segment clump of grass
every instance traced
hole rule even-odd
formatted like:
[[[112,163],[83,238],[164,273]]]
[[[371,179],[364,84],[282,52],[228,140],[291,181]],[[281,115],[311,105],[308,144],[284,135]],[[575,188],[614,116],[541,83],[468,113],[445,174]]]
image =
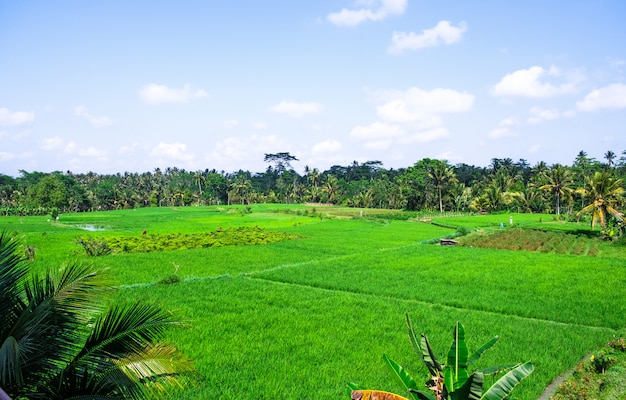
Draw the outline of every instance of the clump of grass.
[[[513,228],[515,229],[506,229],[490,232],[486,234],[468,236],[462,240],[462,245],[483,248],[511,250],[537,251],[543,253],[570,254],[597,256],[599,251],[598,244],[596,240],[583,235],[576,235],[555,231],[545,231],[533,229]]]
[[[30,246],[26,246],[24,250],[24,254],[25,258],[29,261],[34,261],[36,254],[37,251],[35,247],[28,245]]]
[[[259,245],[298,238],[296,235],[274,231],[268,231],[258,227],[239,227],[232,229],[222,229],[221,227],[214,231],[203,233],[184,234],[180,233],[164,234],[148,234],[139,236],[109,237],[98,239],[80,239],[79,243],[84,247],[88,255],[102,255],[112,253],[135,253],[216,247],[246,245]]]
[[[81,245],[86,255],[92,257],[97,256],[101,256],[109,254],[113,251],[109,246],[106,240],[102,239],[87,237],[79,237],[76,241],[77,244]]]
[[[175,284],[181,282],[182,278],[178,275],[178,271],[180,267],[180,266],[174,263],[173,262],[174,270],[175,268],[174,273],[173,273],[162,279],[158,282],[159,284],[168,285]]]

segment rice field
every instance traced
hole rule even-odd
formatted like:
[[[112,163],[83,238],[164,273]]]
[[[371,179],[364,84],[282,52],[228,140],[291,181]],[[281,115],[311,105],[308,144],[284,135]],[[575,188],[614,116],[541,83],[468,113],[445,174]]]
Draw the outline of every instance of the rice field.
[[[402,393],[382,361],[383,352],[425,381],[428,373],[412,353],[403,319],[407,312],[418,330],[427,334],[441,358],[448,350],[455,321],[463,322],[471,351],[497,334],[501,341],[483,357],[479,366],[532,361],[536,371],[513,392],[518,399],[536,399],[553,379],[577,364],[586,354],[624,332],[626,316],[626,256],[623,251],[597,241],[584,225],[556,220],[551,216],[513,214],[514,226],[509,226],[509,215],[461,216],[426,223],[368,210],[282,205],[257,205],[248,210],[244,207],[156,208],[62,215],[57,224],[44,217],[2,217],[0,227],[20,235],[25,245],[36,249],[32,269],[57,268],[72,262],[88,263],[105,270],[116,290],[111,301],[149,300],[169,310],[187,326],[170,332],[169,339],[194,360],[200,377],[175,397],[183,399],[268,399],[272,398],[301,399],[349,398],[346,384],[351,381],[373,388]],[[115,253],[87,258],[76,238],[141,238],[144,230],[147,235],[194,235],[246,227],[288,235],[289,240],[257,244]],[[460,239],[465,246],[439,246],[424,243],[453,234],[460,226],[475,232]]]

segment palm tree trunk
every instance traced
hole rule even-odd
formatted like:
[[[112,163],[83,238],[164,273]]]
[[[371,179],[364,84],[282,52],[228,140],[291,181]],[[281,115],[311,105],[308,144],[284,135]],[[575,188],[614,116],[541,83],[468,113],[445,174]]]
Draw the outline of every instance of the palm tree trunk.
[[[441,186],[438,187],[439,200],[440,212],[443,212],[442,197]]]

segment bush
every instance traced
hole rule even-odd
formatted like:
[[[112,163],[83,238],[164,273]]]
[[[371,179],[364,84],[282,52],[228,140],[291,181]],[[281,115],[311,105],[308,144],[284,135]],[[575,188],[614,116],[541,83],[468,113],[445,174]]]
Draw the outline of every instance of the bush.
[[[79,237],[76,242],[78,244],[82,246],[87,256],[93,257],[94,256],[100,256],[110,254],[112,250],[104,239],[91,238]]]
[[[611,351],[610,349],[605,349],[595,354],[593,354],[590,359],[590,362],[592,367],[596,373],[605,373],[610,366],[615,363],[616,359],[610,355]]]

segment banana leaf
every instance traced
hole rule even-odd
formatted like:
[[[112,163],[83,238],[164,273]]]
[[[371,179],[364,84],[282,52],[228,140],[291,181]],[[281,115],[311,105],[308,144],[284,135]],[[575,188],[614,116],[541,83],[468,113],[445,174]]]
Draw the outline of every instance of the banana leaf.
[[[453,342],[448,353],[447,362],[446,366],[444,368],[444,385],[448,388],[448,392],[452,392],[463,386],[469,377],[467,370],[467,364],[469,353],[464,337],[464,329],[463,325],[457,322],[454,329],[454,337]]]
[[[517,384],[533,372],[534,368],[533,364],[530,362],[519,365],[502,377],[482,395],[481,400],[501,400],[508,396]]]
[[[478,360],[482,355],[485,352],[495,345],[499,339],[499,336],[496,336],[482,346],[477,350],[470,356],[468,361],[468,365],[470,365]]]
[[[394,374],[398,383],[407,391],[413,400],[429,400],[432,398],[429,394],[418,389],[417,385],[415,381],[408,373],[405,369],[394,361],[389,358],[385,353],[383,358]],[[428,397],[423,397],[426,395]]]
[[[407,313],[406,316],[406,324],[407,324],[410,342],[414,351],[422,360],[427,367],[431,376],[439,376],[442,374],[443,368],[437,359],[427,337],[423,334],[421,335],[419,340]]]

